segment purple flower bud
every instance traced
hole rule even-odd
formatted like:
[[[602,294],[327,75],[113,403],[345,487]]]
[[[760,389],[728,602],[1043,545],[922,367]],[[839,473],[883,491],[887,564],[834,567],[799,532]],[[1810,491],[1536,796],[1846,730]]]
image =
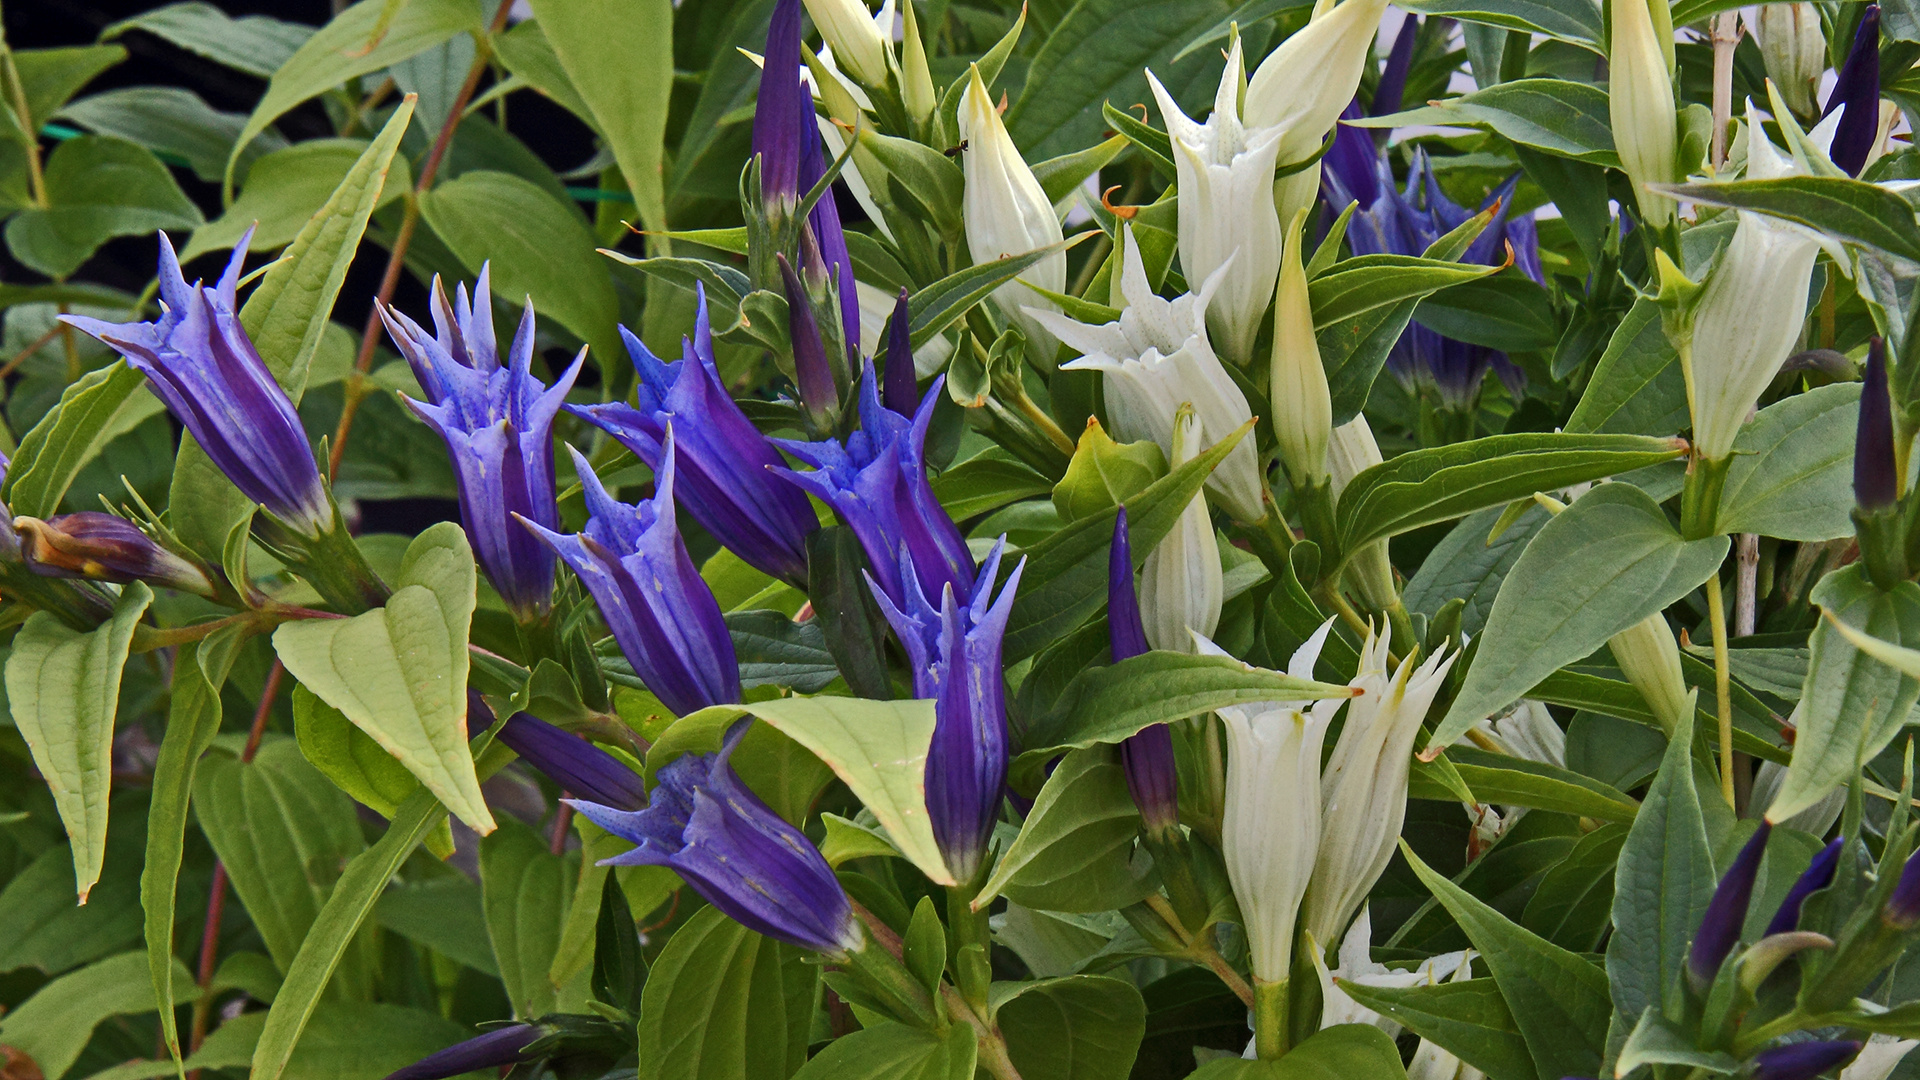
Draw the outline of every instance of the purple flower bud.
[[[504,368],[497,352],[489,283],[490,267],[483,264],[470,304],[464,286],[458,287],[451,305],[437,275],[433,284],[433,335],[390,306],[380,310],[381,319],[426,393],[430,404],[402,397],[410,409],[438,433],[447,445],[459,488],[462,522],[483,571],[518,619],[526,622],[544,617],[550,609],[555,569],[554,553],[512,519],[520,516],[550,529],[558,526],[552,453],[552,425],[585,360],[585,348],[550,389],[530,373],[535,343],[535,313],[529,297]]]
[[[432,1054],[387,1076],[384,1080],[439,1080],[481,1070],[490,1070],[531,1060],[524,1049],[550,1034],[555,1029],[544,1025],[516,1023],[491,1030],[481,1035]]]
[[[638,812],[625,812],[583,800],[571,802],[588,820],[637,845],[632,851],[603,861],[600,865],[658,865],[675,871],[707,901],[744,926],[766,936],[824,953],[840,954],[861,949],[864,940],[847,895],[830,866],[805,836],[775,813],[737,777],[727,760],[747,733],[751,720],[735,723],[718,754],[687,754],[661,768],[650,806]]]
[[[1883,918],[1894,928],[1904,930],[1920,924],[1920,852],[1908,859],[1883,911]]]
[[[1375,90],[1370,111],[1373,116],[1389,115],[1400,110],[1421,22],[1420,16],[1408,14],[1403,20]]]
[[[1126,739],[1119,746],[1128,789],[1149,831],[1167,830],[1177,824],[1177,770],[1170,730],[1166,724],[1155,724]],[[1119,506],[1110,551],[1108,616],[1111,660],[1116,663],[1149,651],[1134,584],[1126,508]]]
[[[1872,339],[1863,377],[1863,387],[1860,395],[1853,481],[1857,504],[1862,511],[1872,512],[1892,507],[1899,497],[1898,480],[1884,342],[1877,336]]]
[[[216,286],[185,283],[173,247],[164,233],[160,234],[159,288],[163,311],[155,321],[117,324],[75,315],[60,315],[61,320],[109,345],[148,379],[150,387],[238,489],[295,532],[314,539],[334,527],[334,512],[298,414],[256,350],[236,315],[237,287],[252,229],[237,244]]]
[[[1758,1053],[1752,1060],[1751,1080],[1809,1080],[1853,1058],[1863,1046],[1859,1041],[1840,1040],[1836,1041],[1803,1041],[1775,1047]]]
[[[1844,110],[1832,139],[1829,156],[1835,165],[1852,176],[1858,176],[1864,168],[1878,133],[1880,85],[1879,58],[1879,33],[1880,11],[1878,4],[1870,4],[1862,14],[1851,48],[1823,109],[1823,117],[1839,109]]]
[[[202,568],[161,546],[131,522],[111,514],[88,511],[61,516],[45,521],[29,517],[13,518],[12,529],[24,541],[20,549],[29,569],[42,576],[98,580],[122,583],[142,581],[208,596],[214,593],[214,585]]]
[[[1824,847],[1812,860],[1809,866],[1796,881],[1783,900],[1763,936],[1771,936],[1797,930],[1803,903],[1809,895],[1830,885],[1835,874],[1839,855],[1845,839],[1837,838]]]
[[[595,600],[621,651],[648,689],[676,714],[685,715],[711,705],[739,703],[742,695],[734,644],[712,591],[694,566],[677,529],[674,508],[674,435],[669,425],[654,497],[631,506],[612,499],[583,455],[571,450],[583,488],[589,520],[582,534],[563,535],[522,519],[570,565]]]
[[[1762,819],[1754,834],[1743,847],[1717,886],[1687,957],[1688,976],[1696,990],[1703,992],[1711,985],[1723,963],[1738,942],[1750,902],[1753,887],[1771,828],[1771,824]]]
[[[775,258],[780,270],[789,316],[789,331],[795,368],[795,378],[801,402],[818,423],[833,415],[839,401],[831,367],[813,310],[810,295],[784,254],[778,254]]]
[[[975,563],[960,531],[938,501],[927,478],[923,447],[935,405],[944,390],[944,377],[935,380],[910,420],[881,406],[874,370],[869,367],[863,379],[859,400],[861,427],[846,439],[811,442],[779,440],[778,444],[815,469],[805,473],[778,467],[774,471],[828,504],[861,542],[873,579],[896,608],[904,610],[910,606],[900,567],[912,566],[922,596],[939,597],[949,585],[960,598],[972,595]],[[910,564],[900,559],[903,550],[912,556]]]
[[[570,412],[602,428],[654,470],[660,471],[667,425],[677,419],[677,489],[680,508],[750,566],[802,588],[807,582],[807,538],[819,525],[806,495],[768,471],[787,462],[745,415],[721,382],[714,355],[704,286],[696,286],[698,303],[693,335],[683,339],[683,359],[665,364],[625,327],[620,330],[637,373],[636,405],[620,403],[567,407]]]
[[[775,5],[766,41],[752,131],[752,151],[760,158],[762,198],[769,207],[791,208],[805,193],[800,180],[802,159],[809,131],[818,134],[813,125],[814,113],[811,97],[801,79],[802,0],[781,0]]]
[[[625,811],[638,811],[648,804],[643,779],[620,760],[586,740],[522,711],[511,715],[498,734],[499,740],[570,794],[598,804]]]
[[[912,416],[918,401],[917,379],[912,351],[908,290],[902,287],[888,326],[888,336],[884,373],[884,403],[888,409],[903,416]]]
[[[994,599],[993,588],[1005,546],[1003,536],[964,593],[944,582],[937,608],[923,590],[910,550],[900,551],[900,573],[908,603],[898,606],[870,573],[867,580],[880,607],[907,652],[915,682],[915,698],[934,700],[936,725],[925,768],[926,799],[933,832],[949,870],[961,881],[971,880],[984,860],[1000,807],[1010,755],[1002,664],[1002,640],[1025,561],[1015,568]]]

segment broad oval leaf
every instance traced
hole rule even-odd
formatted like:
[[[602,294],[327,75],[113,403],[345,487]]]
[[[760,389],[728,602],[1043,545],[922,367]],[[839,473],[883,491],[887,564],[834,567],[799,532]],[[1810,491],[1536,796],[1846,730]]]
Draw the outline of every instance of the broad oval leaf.
[[[1720,532],[1749,532],[1786,540],[1821,541],[1852,535],[1854,435],[1858,416],[1859,383],[1842,383],[1821,387],[1785,399],[1760,411],[1738,434],[1715,525]]]
[[[675,931],[650,969],[643,993],[638,1032],[641,1080],[752,1080],[790,1076],[805,1061],[818,966],[798,948],[760,936],[708,906]]]
[[[1007,849],[971,905],[978,911],[1006,892],[1021,904],[1042,910],[1075,912],[1113,910],[1144,898],[1153,888],[1152,881],[1130,871],[1133,842],[1140,829],[1140,818],[1127,787],[1122,768],[1113,750],[1101,747],[1068,753],[1045,781],[1016,839]]]

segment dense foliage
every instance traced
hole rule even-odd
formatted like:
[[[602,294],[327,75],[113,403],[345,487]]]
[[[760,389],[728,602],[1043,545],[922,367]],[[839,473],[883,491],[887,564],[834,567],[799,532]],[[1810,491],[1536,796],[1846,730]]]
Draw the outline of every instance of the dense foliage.
[[[1276,1078],[1886,1080],[1920,1037],[1920,861],[1909,728],[1920,693],[1920,503],[1910,489],[1920,400],[1920,156],[1900,134],[1920,112],[1920,8],[1898,3],[1591,0],[1298,0],[890,0],[876,15],[859,0],[362,0],[319,28],[177,2],[107,28],[90,47],[0,50],[0,201],[7,257],[0,549],[0,1077],[642,1077],[652,1080]],[[87,87],[148,39],[262,81],[251,113],[223,113],[180,86]],[[559,172],[514,133],[529,108],[589,134]],[[397,505],[440,520],[407,534],[379,531]],[[344,286],[384,266],[370,311]]]

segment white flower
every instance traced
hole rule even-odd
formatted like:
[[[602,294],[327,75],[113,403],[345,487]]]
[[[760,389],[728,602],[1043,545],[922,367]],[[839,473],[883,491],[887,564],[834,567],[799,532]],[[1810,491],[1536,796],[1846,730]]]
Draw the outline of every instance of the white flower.
[[[1394,1038],[1401,1032],[1401,1025],[1355,1002],[1334,980],[1374,987],[1401,988],[1430,984],[1465,967],[1473,953],[1469,950],[1444,953],[1428,958],[1412,969],[1393,969],[1372,960],[1370,908],[1363,906],[1341,943],[1337,955],[1338,966],[1330,970],[1317,952],[1314,958],[1322,987],[1323,1004],[1320,1029],[1351,1023],[1372,1025]]]
[[[1271,301],[1281,256],[1281,224],[1273,203],[1273,173],[1283,131],[1277,127],[1248,130],[1239,121],[1238,97],[1242,76],[1242,49],[1236,37],[1230,51],[1211,115],[1203,125],[1188,119],[1150,70],[1146,75],[1172,139],[1179,195],[1178,246],[1183,271],[1188,281],[1203,281],[1230,264],[1207,313],[1213,341],[1229,359],[1245,366],[1250,360],[1263,315]]]
[[[1153,440],[1172,458],[1174,416],[1182,403],[1190,402],[1201,425],[1201,447],[1210,447],[1248,421],[1252,414],[1245,397],[1209,346],[1204,315],[1220,272],[1199,287],[1201,291],[1168,301],[1153,293],[1129,226],[1123,231],[1121,288],[1128,304],[1117,321],[1092,327],[1043,308],[1028,306],[1025,313],[1082,355],[1062,369],[1103,371],[1107,412],[1120,441]],[[1252,441],[1243,438],[1209,476],[1206,489],[1235,520],[1251,524],[1264,518],[1264,482]]]
[[[1230,741],[1223,826],[1223,856],[1251,948],[1251,970],[1258,983],[1282,983],[1289,978],[1296,919],[1313,870],[1320,831],[1321,806],[1319,764],[1324,734],[1341,700],[1333,699],[1316,702],[1275,702],[1220,708]],[[1332,624],[1330,619],[1293,655],[1288,672],[1308,679]],[[1203,654],[1225,655],[1208,640],[1195,642]]]
[[[1437,1044],[1423,1038],[1407,1067],[1408,1080],[1483,1080],[1484,1074]],[[1471,960],[1461,963],[1450,981],[1459,982],[1471,978]]]
[[[1758,43],[1766,71],[1786,103],[1795,112],[1804,116],[1814,111],[1814,89],[1826,68],[1827,48],[1821,25],[1818,6],[1808,0],[1790,3],[1768,3],[1743,12],[1743,18]]]
[[[977,265],[1007,256],[1024,254],[1062,241],[1063,233],[1050,201],[1009,136],[976,66],[970,69],[969,82],[958,109],[958,130],[966,149],[962,152],[965,180],[964,218],[970,254]],[[1036,356],[1051,362],[1058,342],[1026,311],[1054,309],[1054,304],[1019,284],[1023,281],[1056,293],[1066,290],[1066,253],[1055,251],[994,292],[999,307],[1024,333]]]
[[[1530,761],[1562,767],[1566,766],[1565,733],[1553,719],[1544,703],[1530,699],[1523,699],[1506,714],[1477,725],[1484,733],[1490,735],[1513,756]]]
[[[1340,496],[1352,479],[1367,468],[1381,463],[1383,458],[1364,415],[1356,415],[1353,420],[1333,430],[1326,454],[1332,500],[1336,506]],[[1385,540],[1371,542],[1352,554],[1347,571],[1348,581],[1371,610],[1387,611],[1399,598]]]
[[[1845,806],[1847,790],[1844,786],[1837,786],[1804,809],[1776,823],[1781,826],[1808,832],[1816,836],[1825,836],[1838,819]],[[1749,807],[1759,811],[1770,809],[1789,773],[1788,767],[1770,761],[1762,763],[1755,778],[1749,800]],[[1800,719],[1800,710],[1796,709],[1794,719]]]
[[[1700,457],[1721,461],[1730,454],[1738,430],[1797,342],[1805,316],[1810,277],[1824,238],[1807,229],[1770,216],[1738,210],[1736,231],[1710,273],[1693,311],[1690,342],[1681,352],[1693,425],[1693,443]],[[1766,180],[1807,171],[1774,149],[1748,103],[1746,177]]]
[[[1277,159],[1283,165],[1304,160],[1316,152],[1357,90],[1386,6],[1386,0],[1346,0],[1327,10],[1318,10],[1310,22],[1271,52],[1249,79],[1241,117],[1249,129],[1278,127],[1283,131]],[[1279,221],[1284,222],[1311,204],[1319,185],[1319,164],[1277,181],[1275,191]]]
[[[1314,488],[1325,484],[1329,479],[1328,448],[1333,423],[1330,392],[1316,339],[1301,249],[1305,211],[1295,215],[1287,228],[1275,299],[1270,385],[1271,417],[1288,479],[1298,488]]]
[[[1333,940],[1340,936],[1390,861],[1404,820],[1413,743],[1426,713],[1458,654],[1436,653],[1416,670],[1411,655],[1388,677],[1389,638],[1370,632],[1361,649],[1360,667],[1351,683],[1365,692],[1350,702],[1343,730],[1322,777],[1321,839],[1306,911],[1307,927],[1317,940]]]
[[[1657,613],[1610,638],[1609,647],[1627,680],[1638,690],[1663,728],[1670,734],[1690,707],[1690,692],[1685,682],[1676,640],[1662,613]]]
[[[1909,1039],[1900,1039],[1884,1034],[1873,1034],[1853,1062],[1845,1067],[1839,1074],[1839,1080],[1885,1080],[1900,1062],[1920,1041]]]
[[[1616,149],[1633,188],[1644,222],[1657,227],[1666,225],[1674,217],[1675,203],[1670,197],[1647,190],[1647,183],[1670,183],[1676,179],[1676,110],[1670,71],[1673,46],[1671,20],[1665,0],[1625,0],[1610,6],[1612,14],[1609,89],[1610,118]]]
[[[1196,494],[1169,533],[1146,557],[1141,576],[1139,597],[1147,642],[1153,649],[1193,652],[1193,633],[1210,637],[1217,627],[1224,596],[1222,562],[1203,494]],[[1183,404],[1176,415],[1169,466],[1176,468],[1199,454],[1201,426],[1190,405]]]
[[[805,6],[826,45],[831,49],[839,65],[861,83],[870,87],[887,86],[890,61],[889,39],[894,20],[892,0],[884,4],[877,18],[869,13],[862,0],[804,0]]]
[[[878,354],[887,341],[889,324],[897,299],[880,289],[862,282],[856,282],[859,312],[861,352],[870,357]],[[940,371],[945,365],[953,350],[953,343],[942,335],[938,335],[913,352],[916,378],[925,379]]]

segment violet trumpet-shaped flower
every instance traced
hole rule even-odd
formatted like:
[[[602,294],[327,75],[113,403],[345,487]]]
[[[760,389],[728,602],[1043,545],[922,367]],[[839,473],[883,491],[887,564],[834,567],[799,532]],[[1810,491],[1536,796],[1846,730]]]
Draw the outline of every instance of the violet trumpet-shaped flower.
[[[1763,936],[1792,932],[1797,929],[1804,900],[1813,893],[1829,886],[1834,878],[1840,853],[1845,842],[1843,838],[1836,838],[1817,853],[1806,869],[1786,894]]]
[[[143,581],[211,597],[215,586],[204,570],[154,541],[134,523],[114,515],[95,511],[84,511],[44,520],[25,516],[12,519],[12,531],[19,536],[21,552],[30,571],[43,576],[86,579],[121,583]]]
[[[618,759],[584,739],[523,711],[512,714],[500,729],[496,737],[528,763],[554,781],[566,793],[615,809],[633,812],[644,808],[648,802],[642,778]]]
[[[654,496],[633,506],[618,502],[603,487],[586,458],[570,448],[583,487],[589,520],[582,534],[563,535],[532,522],[524,522],[571,567],[594,598],[621,651],[648,689],[676,714],[685,715],[711,705],[738,703],[742,697],[736,653],[717,601],[688,554],[676,524],[673,496],[675,473],[673,427],[668,426]]]
[[[1850,50],[1824,105],[1823,117],[1842,111],[1834,132],[1829,156],[1835,165],[1851,176],[1857,176],[1864,170],[1878,137],[1880,106],[1879,37],[1880,9],[1878,4],[1869,4],[1861,16]]]
[[[655,357],[640,339],[622,326],[621,333],[637,375],[636,402],[567,407],[570,412],[604,430],[658,473],[668,426],[678,420],[676,434],[679,505],[722,544],[751,566],[800,587],[807,581],[806,539],[819,525],[806,496],[769,472],[786,462],[745,415],[723,385],[715,362],[704,286],[697,286],[698,303],[692,337],[683,338],[683,358],[668,364]]]
[[[1005,546],[1004,536],[983,564],[976,579],[960,589],[944,581],[937,604],[926,593],[911,550],[901,550],[898,563],[906,603],[897,603],[871,573],[866,578],[882,611],[907,652],[914,675],[914,697],[935,701],[935,727],[925,769],[926,802],[935,840],[955,881],[971,881],[983,864],[1000,807],[1010,755],[1002,661],[1002,641],[1025,562],[1015,567],[995,597],[994,587]]]
[[[1346,236],[1356,255],[1384,254],[1421,255],[1431,243],[1499,200],[1502,208],[1459,260],[1488,266],[1504,262],[1510,244],[1515,264],[1535,282],[1544,282],[1532,213],[1512,217],[1507,213],[1519,176],[1510,177],[1472,212],[1453,203],[1441,190],[1426,155],[1418,154],[1404,192],[1396,187],[1386,157],[1375,148],[1368,130],[1341,127],[1321,182],[1330,206],[1338,210],[1355,201],[1360,202]],[[1447,338],[1419,323],[1411,321],[1389,353],[1387,367],[1408,392],[1432,394],[1443,408],[1458,412],[1472,409],[1487,371],[1492,367],[1515,395],[1523,391],[1526,377],[1503,352]]]
[[[1165,724],[1155,724],[1127,738],[1119,746],[1128,789],[1150,833],[1171,829],[1177,825],[1177,773],[1170,728]],[[1108,618],[1111,660],[1115,663],[1148,652],[1148,643],[1134,583],[1126,507],[1118,507],[1109,560]]]
[[[117,324],[77,315],[60,315],[62,321],[104,342],[147,378],[152,390],[242,493],[296,533],[315,539],[335,526],[334,510],[294,405],[262,360],[238,319],[236,291],[252,230],[235,247],[228,264],[214,287],[185,283],[171,241],[161,232],[158,276],[162,313],[155,321]]]
[[[522,1023],[516,1023],[497,1028],[429,1055],[388,1075],[384,1080],[440,1080],[478,1071],[490,1071],[534,1059],[523,1051],[554,1032],[553,1026]]]
[[[737,777],[728,760],[748,732],[751,721],[743,720],[732,726],[718,754],[686,754],[661,769],[647,809],[627,812],[579,799],[570,803],[593,823],[637,845],[632,851],[601,861],[600,866],[653,865],[672,869],[710,903],[737,922],[765,936],[830,955],[858,951],[865,943],[849,898],[827,861],[804,835],[773,811]]]
[[[550,610],[555,568],[553,552],[513,520],[517,515],[549,529],[558,527],[551,427],[587,356],[585,347],[549,389],[530,372],[535,345],[535,312],[529,299],[503,365],[497,348],[489,283],[491,267],[483,265],[470,301],[464,285],[457,287],[451,304],[437,275],[433,287],[433,334],[389,305],[378,309],[388,331],[426,393],[426,404],[403,396],[405,404],[443,438],[452,461],[460,494],[462,524],[474,547],[477,562],[518,620],[543,619]]]
[[[1862,512],[1870,513],[1890,509],[1900,498],[1884,341],[1877,336],[1872,340],[1864,373],[1860,398],[1853,468],[1853,482],[1856,504]]]
[[[869,367],[862,382],[859,398],[860,428],[845,439],[810,442],[779,440],[777,444],[814,469],[805,473],[780,467],[772,470],[828,504],[861,543],[874,579],[895,608],[906,610],[910,603],[901,573],[901,551],[908,551],[921,595],[937,598],[950,585],[962,599],[972,595],[975,563],[959,530],[935,497],[927,478],[923,447],[933,410],[944,390],[944,377],[935,381],[910,419],[881,405],[875,372]]]
[[[1737,944],[1751,899],[1753,887],[1771,828],[1769,823],[1762,819],[1757,830],[1741,850],[1718,884],[1687,955],[1686,968],[1689,981],[1697,991],[1704,992],[1712,984],[1722,965]]]
[[[1776,1047],[1757,1054],[1752,1061],[1751,1080],[1809,1080],[1847,1061],[1859,1052],[1863,1043],[1851,1040],[1805,1041]]]

